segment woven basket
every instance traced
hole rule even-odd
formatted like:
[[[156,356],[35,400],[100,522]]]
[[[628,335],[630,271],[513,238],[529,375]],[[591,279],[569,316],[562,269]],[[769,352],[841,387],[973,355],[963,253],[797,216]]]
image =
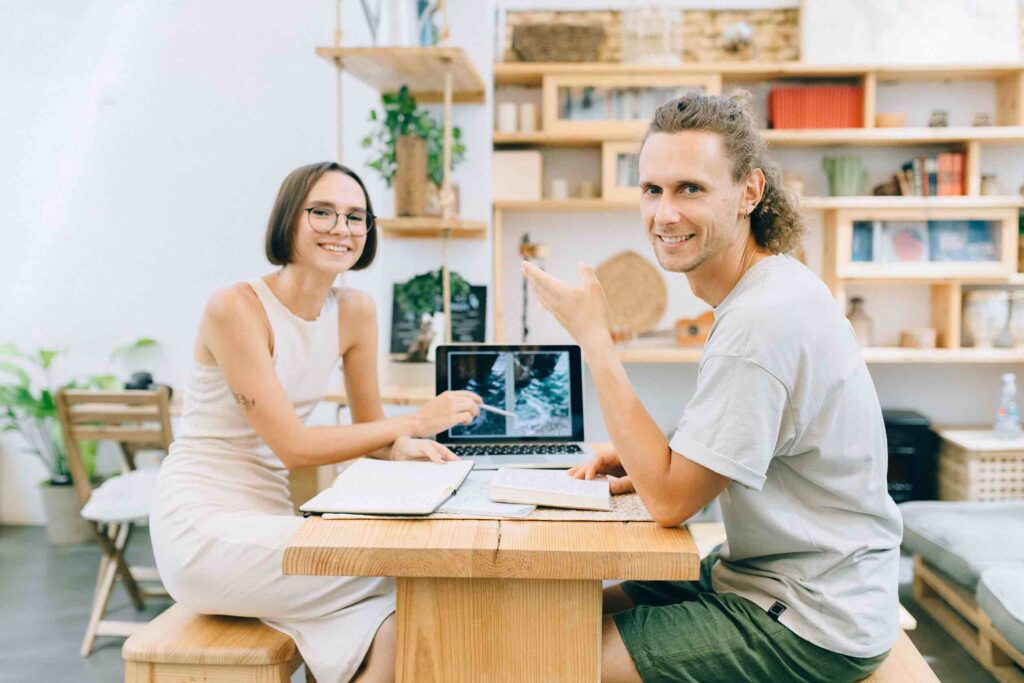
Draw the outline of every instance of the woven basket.
[[[588,62],[597,61],[601,45],[605,38],[605,30],[601,26],[558,23],[554,24],[535,24],[513,27],[512,49],[521,61],[532,62]]]
[[[975,450],[965,447],[954,431],[939,433],[943,438],[940,454],[938,484],[940,500],[996,501],[1014,499],[1024,499],[1024,450]]]
[[[599,266],[595,273],[603,288],[609,305],[610,323],[613,330],[625,330],[632,334],[638,334],[653,329],[664,315],[667,304],[667,289],[664,279],[659,270],[646,259],[635,252],[627,251],[613,257]]]

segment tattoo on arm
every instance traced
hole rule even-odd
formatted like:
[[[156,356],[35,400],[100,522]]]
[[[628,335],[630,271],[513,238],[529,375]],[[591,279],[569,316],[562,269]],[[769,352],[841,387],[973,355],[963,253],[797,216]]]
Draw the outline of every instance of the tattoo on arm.
[[[237,404],[247,411],[251,411],[256,405],[255,399],[250,399],[239,393],[234,394]]]

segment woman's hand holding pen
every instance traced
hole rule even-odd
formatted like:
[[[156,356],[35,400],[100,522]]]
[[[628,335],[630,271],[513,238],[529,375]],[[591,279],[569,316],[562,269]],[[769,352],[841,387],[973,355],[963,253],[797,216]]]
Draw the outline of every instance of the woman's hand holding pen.
[[[430,437],[447,430],[456,425],[469,423],[480,414],[480,406],[483,402],[481,397],[469,391],[446,391],[430,401],[413,415],[414,430],[412,436],[425,437]]]

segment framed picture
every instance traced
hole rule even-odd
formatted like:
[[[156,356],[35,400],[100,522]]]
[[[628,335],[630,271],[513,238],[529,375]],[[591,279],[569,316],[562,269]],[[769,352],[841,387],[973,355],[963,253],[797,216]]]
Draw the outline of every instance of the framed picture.
[[[963,262],[998,261],[999,257],[996,239],[999,227],[995,221],[975,220],[936,220],[930,222],[931,261],[958,261]]]
[[[631,74],[615,73],[575,74],[556,73],[544,76],[542,83],[542,129],[549,134],[612,135],[640,138],[658,106],[670,100],[691,92],[719,95],[721,91],[721,76],[716,74]]]
[[[602,198],[608,200],[639,201],[640,196],[638,160],[638,144],[631,142],[604,142],[602,146]]]
[[[927,221],[885,221],[876,223],[878,233],[874,242],[874,261],[882,263],[921,263],[930,261],[930,246]]]

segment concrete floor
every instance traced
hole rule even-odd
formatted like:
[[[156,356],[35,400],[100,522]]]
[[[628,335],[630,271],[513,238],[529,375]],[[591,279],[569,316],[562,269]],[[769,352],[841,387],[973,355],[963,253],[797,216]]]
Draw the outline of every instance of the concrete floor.
[[[91,657],[79,658],[78,651],[87,622],[99,558],[99,549],[93,544],[63,547],[49,547],[42,527],[0,526],[0,681],[7,683],[38,681],[53,683],[115,682],[123,679],[123,667],[120,652],[123,639],[99,638]],[[919,627],[909,634],[943,683],[988,683],[994,681],[977,663],[914,604],[910,595],[910,565],[905,560],[901,573],[901,601],[917,618]],[[125,590],[118,585],[110,601],[110,617],[121,620],[149,620],[169,604],[154,600],[141,614],[133,610]],[[147,529],[141,527],[129,546],[128,557],[131,564],[153,564]],[[293,678],[293,683],[302,683],[301,668]]]

